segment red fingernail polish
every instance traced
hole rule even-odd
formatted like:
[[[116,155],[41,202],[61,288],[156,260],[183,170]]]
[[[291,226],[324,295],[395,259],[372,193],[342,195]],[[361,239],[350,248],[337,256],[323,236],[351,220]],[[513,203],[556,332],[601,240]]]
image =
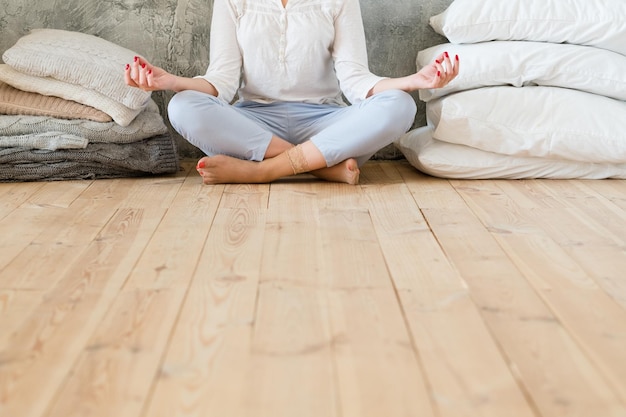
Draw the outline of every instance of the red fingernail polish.
[[[457,54],[455,57],[456,62],[457,61],[459,60],[459,56]]]
[[[141,67],[145,69],[146,68],[146,64],[144,62],[143,64],[142,62]]]
[[[125,67],[126,70],[129,70],[130,69],[130,65],[128,64],[126,64]]]
[[[438,60],[434,61],[438,64],[440,64],[442,63]]]
[[[134,58],[134,62],[138,62],[139,58],[140,57],[136,56]]]
[[[438,78],[439,76],[440,78],[441,73],[439,70],[437,73]]]
[[[448,52],[446,52],[448,51],[444,52],[446,58],[450,57],[449,56]]]
[[[150,70],[152,69],[148,70],[147,74],[150,75],[152,74],[152,70]]]

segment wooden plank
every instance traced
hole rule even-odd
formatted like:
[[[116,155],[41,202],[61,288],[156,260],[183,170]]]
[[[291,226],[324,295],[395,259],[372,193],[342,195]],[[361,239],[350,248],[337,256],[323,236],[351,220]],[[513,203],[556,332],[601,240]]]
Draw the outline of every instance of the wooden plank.
[[[596,228],[597,223],[588,218],[575,209],[567,209],[569,210],[533,212],[529,214],[546,232],[572,258],[617,302],[626,309],[626,283],[624,279],[624,272],[626,268],[626,253],[623,245],[616,244],[611,238],[612,233],[605,234],[603,228],[599,229]]]
[[[20,328],[22,324],[31,314],[43,300],[44,296],[43,292],[39,291],[27,291],[5,290],[0,289],[0,352],[7,347],[7,342],[12,336],[15,331]]]
[[[319,274],[312,278],[312,271],[317,271],[320,260],[319,255],[320,238],[319,221],[319,199],[317,186],[308,182],[299,184],[281,183],[272,185],[268,206],[266,228],[263,245],[265,250],[262,262],[263,273],[260,277],[261,282],[283,282],[306,287],[323,289],[328,288],[330,277]]]
[[[178,194],[174,199],[168,211],[155,234],[147,246],[144,254],[135,267],[125,286],[129,291],[135,288],[150,289],[163,289],[180,288],[187,289],[195,270],[217,209],[223,197],[225,185],[205,186],[193,176],[189,176]]]
[[[481,182],[477,189],[462,191],[468,202],[517,267],[567,330],[597,366],[626,404],[626,310],[619,307],[573,259],[534,222],[534,216],[529,218],[524,210],[516,206],[517,199],[503,193],[496,182]],[[563,209],[558,210],[557,218],[551,217],[548,210],[534,209],[546,223],[554,223],[567,214]]]
[[[0,241],[0,288],[9,288],[16,289],[21,281],[28,272],[27,270],[17,268],[12,270],[7,267],[17,257],[39,236],[47,229],[61,224],[67,210],[56,208],[41,209],[37,208],[17,208],[9,213],[0,220],[0,235],[2,238]]]
[[[591,181],[585,181],[582,180],[574,182],[582,187],[580,188],[590,189],[607,199],[617,206],[626,210],[626,180],[613,180]]]
[[[62,181],[46,182],[23,203],[20,207],[57,207],[68,208],[87,188],[91,186],[92,181],[77,180],[73,181]]]
[[[626,212],[621,208],[605,197],[586,185],[593,184],[602,185],[603,181],[545,181],[537,184],[546,192],[550,193],[568,206],[564,209],[552,209],[532,210],[527,213],[530,219],[538,225],[573,259],[579,264],[590,277],[624,308],[626,308],[626,280],[623,279],[626,268],[626,253],[624,249],[626,245]]]
[[[623,396],[624,299],[622,295],[626,262],[623,228],[624,181],[449,181],[426,176],[400,161],[370,162],[363,168],[361,186],[326,183],[304,176],[282,180],[270,185],[202,186],[191,162],[184,162],[185,172],[174,177],[92,181],[82,192],[69,183],[0,184],[0,236],[15,235],[0,250],[0,415],[23,417],[130,416],[349,416],[353,415],[526,416],[625,415]],[[41,260],[35,245],[45,250]],[[81,236],[78,220],[86,227]]]
[[[165,177],[150,177],[140,178],[132,182],[133,186],[132,192],[124,198],[122,207],[140,208],[149,207],[169,208],[179,191],[180,187],[192,169],[188,168],[178,172],[175,176]],[[191,177],[197,181],[199,180],[195,177]]]
[[[112,304],[106,317],[86,346],[66,383],[57,395],[57,400],[47,416],[137,416],[143,407],[153,383],[192,275],[194,271],[224,186],[205,187],[194,177],[188,177],[155,230],[151,232],[141,253],[136,255],[132,270],[125,280],[125,286]]]
[[[32,256],[34,267],[23,264],[27,273],[20,286],[49,288],[43,301],[13,334],[7,343],[7,348],[0,352],[0,362],[4,363],[0,377],[0,389],[4,394],[0,408],[0,414],[26,416],[41,416],[46,409],[97,325],[110,307],[120,288],[167,209],[157,207],[118,209],[120,202],[140,184],[133,181],[104,181],[96,181],[70,205],[60,217],[69,221],[70,225],[54,224],[37,237],[45,249],[44,255]],[[13,261],[8,268],[16,268],[20,263]],[[27,254],[31,245],[19,255]]]
[[[480,308],[485,321],[510,362],[513,371],[517,372],[531,399],[543,416],[584,415],[599,413],[608,416],[617,416],[624,413],[623,406],[612,389],[561,324],[529,285],[509,259],[507,255],[469,211],[435,209],[426,209],[424,213],[438,239],[445,248],[447,254],[468,284],[473,299]]]
[[[425,416],[434,415],[423,373],[417,358],[379,243],[370,213],[369,201],[362,188],[341,184],[322,184],[318,192],[320,244],[318,269],[322,276],[329,277],[329,317],[332,334],[331,345],[337,382],[340,415],[361,417],[387,415],[402,416]],[[396,179],[391,178],[385,164],[367,164],[362,168],[363,184],[396,182],[401,184],[402,180],[393,170]]]
[[[91,185],[91,181],[69,181],[65,182],[33,182],[6,184],[0,184],[0,237],[0,272],[10,274],[12,270],[4,271],[7,264],[11,261],[39,235],[42,230],[54,224],[64,224],[68,221],[58,217],[63,210],[43,210],[47,208],[66,208],[87,188]],[[8,280],[0,279],[0,285],[11,285]],[[14,282],[15,277],[10,282]],[[23,275],[24,271],[19,274]]]
[[[10,252],[13,256],[7,260],[2,273],[2,284],[5,288],[46,290],[53,288],[57,281],[108,221],[116,208],[133,186],[133,182],[107,181],[96,181],[68,208],[49,207],[45,208],[28,207],[18,209],[14,217],[8,218],[12,223],[0,222],[0,227],[6,228],[8,233],[11,227],[20,228],[24,232],[15,234],[15,246]],[[118,194],[117,198],[106,198]]]
[[[18,207],[45,184],[42,182],[27,182],[25,183],[0,183],[0,220],[2,219]]]
[[[472,298],[480,309],[484,320],[509,361],[512,371],[516,373],[534,406],[545,416],[582,415],[602,410],[604,415],[618,415],[623,412],[622,405],[616,395],[562,326],[509,259],[507,255],[466,205],[463,209],[462,197],[446,200],[454,206],[447,207],[438,200],[425,199],[425,203],[435,208],[424,208],[421,203],[425,196],[419,192],[422,187],[414,187],[415,182],[406,181],[441,246],[468,284]],[[429,185],[435,192],[454,197],[445,181],[430,181]],[[478,183],[474,181],[453,181],[456,192],[474,188]]]
[[[342,416],[379,416],[385,414],[397,416],[433,416],[427,388],[391,281],[368,211],[334,209],[325,211],[320,217],[323,247],[327,248],[322,254],[324,261],[320,265],[322,275],[332,276],[330,298],[330,317],[332,332],[332,351],[336,368],[340,403]]]
[[[320,214],[321,244],[324,249],[321,262],[317,266],[325,272],[324,276],[328,276],[331,289],[384,289],[393,292],[393,287],[380,250],[377,237],[372,225],[369,209],[365,208],[355,209],[340,209],[326,208]]]
[[[481,185],[489,183],[493,185],[493,192],[495,196],[506,193],[514,203],[512,204],[518,208],[528,209],[541,208],[566,208],[568,204],[558,197],[544,187],[544,184],[553,184],[560,181],[557,180],[527,179],[525,180],[513,180],[515,181],[506,180],[471,181],[464,183],[464,189],[472,189],[471,185],[468,187],[469,184],[474,184],[479,190]],[[459,182],[454,182],[454,184],[459,184]]]
[[[252,409],[246,390],[250,380],[251,328],[255,320],[258,285],[263,248],[263,242],[269,185],[251,186],[226,186],[204,246],[180,315],[170,341],[165,358],[158,372],[151,400],[146,409],[146,416],[187,416],[226,415],[234,417],[248,415]]]
[[[67,209],[60,209],[58,216],[47,223],[37,235],[5,268],[3,272],[8,279],[3,283],[7,288],[44,290],[52,288],[56,282],[80,255],[83,250],[94,238],[111,217],[115,209],[122,204],[126,207],[139,208],[150,208],[145,213],[150,213],[154,207],[166,208],[182,183],[182,178],[147,178],[137,179],[103,180],[95,181]]]
[[[391,274],[423,368],[427,377],[433,403],[439,416],[534,416],[533,407],[525,400],[525,393],[508,367],[507,358],[502,355],[497,344],[492,337],[469,293],[466,283],[449,262],[419,211],[407,187],[403,184],[363,186],[370,201],[372,217],[385,260]]]
[[[249,408],[247,414],[262,417],[284,417],[297,415],[306,417],[338,415],[338,402],[331,349],[332,338],[328,318],[329,303],[327,291],[284,283],[267,283],[262,285],[259,292],[258,307],[250,349],[249,380],[242,397],[247,399]],[[291,269],[292,273],[304,274]],[[284,264],[279,268],[284,269],[288,264]]]
[[[264,237],[260,274],[260,285],[252,337],[250,341],[249,380],[242,395],[249,400],[247,414],[258,416],[336,416],[338,412],[337,405],[337,395],[331,351],[331,337],[328,314],[328,278],[319,269],[320,242],[318,197],[320,185],[325,183],[311,180],[304,182],[283,182],[272,185],[268,205],[269,209]]]
[[[141,210],[120,210],[91,243],[87,244],[85,249],[46,295],[43,301],[13,334],[0,354],[1,371],[0,376],[0,414],[9,416],[34,417],[42,415],[93,332],[117,295],[119,288],[130,271],[138,255],[144,248],[147,240],[158,223],[148,226]],[[155,215],[146,217],[156,219]]]
[[[557,198],[583,214],[587,222],[593,222],[595,228],[603,233],[607,238],[612,237],[615,244],[620,245],[626,245],[626,210],[614,202],[621,202],[618,198],[607,198],[595,189],[594,185],[601,185],[602,181],[598,181],[593,182],[589,181],[565,181],[543,182],[541,184],[546,191],[552,194]]]
[[[420,208],[449,208],[447,209],[457,208],[464,209],[466,204],[453,187],[451,187],[448,180],[434,177],[428,176],[420,172],[405,162],[397,164],[397,168],[414,197]]]
[[[164,349],[168,342],[173,324],[179,312],[180,302],[184,297],[184,290],[179,288],[154,290],[148,289],[138,289],[120,292],[115,298],[108,313],[97,327],[94,334],[82,350],[66,381],[58,392],[50,409],[45,415],[49,417],[56,416],[71,417],[108,416],[131,417],[139,416],[154,381]]]
[[[332,349],[337,376],[340,408],[342,416],[376,416],[385,415],[404,416],[433,416],[434,414],[422,370],[417,360],[394,293],[383,289],[348,289],[344,288],[330,292],[330,317],[333,334]]]

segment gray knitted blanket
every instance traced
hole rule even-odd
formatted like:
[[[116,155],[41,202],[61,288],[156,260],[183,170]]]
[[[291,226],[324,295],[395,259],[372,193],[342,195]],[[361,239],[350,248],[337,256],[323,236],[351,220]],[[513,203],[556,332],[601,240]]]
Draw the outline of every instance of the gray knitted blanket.
[[[130,143],[90,143],[83,149],[65,149],[53,151],[41,150],[33,150],[22,148],[0,148],[0,182],[34,181],[41,180],[49,181],[57,180],[114,178],[138,176],[152,174],[168,174],[178,172],[179,165],[174,138],[168,133],[143,140]]]
[[[72,148],[76,147],[76,137],[81,138],[90,143],[129,143],[146,139],[155,136],[165,134],[168,130],[156,104],[152,100],[147,108],[143,111],[127,126],[121,126],[114,122],[99,122],[83,119],[62,119],[45,116],[15,115],[0,115],[0,147],[6,147],[15,146],[7,138],[18,135],[24,147],[36,148],[36,144],[41,142],[41,135],[53,132],[66,134],[68,139],[66,147],[62,138],[56,138],[55,149]],[[33,143],[28,143],[30,138]]]
[[[0,148],[6,148],[15,147],[29,149],[43,149],[47,150],[68,149],[78,149],[86,147],[88,143],[86,139],[62,132],[44,132],[44,133],[10,136],[0,136]]]

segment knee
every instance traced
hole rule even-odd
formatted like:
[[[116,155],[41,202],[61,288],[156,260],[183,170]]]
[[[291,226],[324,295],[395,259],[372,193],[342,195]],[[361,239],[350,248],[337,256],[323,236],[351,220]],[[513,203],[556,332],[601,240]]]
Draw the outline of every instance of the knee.
[[[183,119],[186,114],[188,114],[188,109],[190,105],[190,97],[192,92],[188,91],[181,91],[183,92],[176,93],[171,99],[168,104],[167,111],[170,122],[175,127],[181,123],[184,123]]]
[[[399,90],[389,90],[378,94],[373,97],[380,96],[378,98],[381,108],[384,112],[389,122],[398,126],[406,127],[405,131],[408,130],[414,122],[417,111],[417,106],[414,98],[409,93]]]
[[[178,130],[177,126],[182,126],[197,118],[198,112],[202,112],[205,107],[217,101],[216,98],[207,94],[191,90],[187,90],[176,93],[168,103],[168,117],[173,127]]]

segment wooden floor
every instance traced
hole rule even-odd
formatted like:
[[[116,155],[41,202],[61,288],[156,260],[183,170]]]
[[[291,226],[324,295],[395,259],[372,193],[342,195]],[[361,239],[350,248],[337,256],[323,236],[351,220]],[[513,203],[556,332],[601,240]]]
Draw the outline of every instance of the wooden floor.
[[[42,183],[0,184],[0,417],[174,417],[178,416],[227,417],[532,417],[626,417],[626,181],[449,181],[424,176],[402,161],[370,162],[364,168],[360,187],[322,182],[304,176],[270,185],[203,186],[190,160],[179,175],[173,177]]]

